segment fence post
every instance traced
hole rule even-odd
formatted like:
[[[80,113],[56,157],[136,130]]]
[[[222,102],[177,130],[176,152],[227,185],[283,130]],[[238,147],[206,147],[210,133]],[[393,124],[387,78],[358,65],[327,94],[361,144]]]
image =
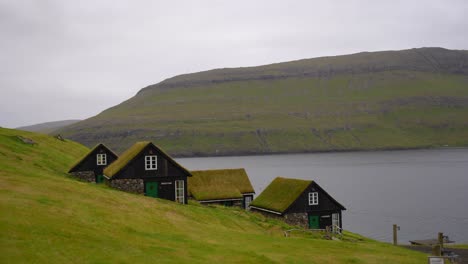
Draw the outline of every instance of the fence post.
[[[393,244],[396,245],[398,244],[397,233],[397,225],[395,224],[393,224]]]
[[[443,238],[443,234],[444,233],[440,232],[438,234],[438,242],[442,251],[443,248],[443,242],[444,244]]]
[[[441,249],[440,245],[433,245],[432,248],[432,255],[435,256],[441,256]]]

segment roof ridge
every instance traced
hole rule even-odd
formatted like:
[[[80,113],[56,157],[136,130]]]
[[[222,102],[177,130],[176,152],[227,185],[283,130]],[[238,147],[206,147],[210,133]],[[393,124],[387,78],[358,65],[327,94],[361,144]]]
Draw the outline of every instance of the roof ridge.
[[[299,181],[310,182],[310,183],[314,182],[314,180],[310,180],[295,178],[291,178],[282,176],[278,176],[274,179],[280,178],[278,179],[290,180]]]

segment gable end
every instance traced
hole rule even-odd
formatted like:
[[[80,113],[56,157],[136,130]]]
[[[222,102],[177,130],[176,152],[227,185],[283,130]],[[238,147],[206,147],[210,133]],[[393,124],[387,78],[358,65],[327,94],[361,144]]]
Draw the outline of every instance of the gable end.
[[[191,173],[189,172],[174,160],[160,148],[150,142],[138,142],[127,151],[130,151],[121,157],[125,160],[118,162],[121,164],[115,164],[115,167],[109,167],[104,173],[107,179],[139,178],[143,178],[175,176],[182,176],[184,177],[191,176]],[[157,156],[156,161],[156,169],[146,169],[145,156]],[[132,148],[139,148],[138,143],[141,146],[136,153],[131,151]],[[146,144],[143,146],[140,144]]]
[[[103,144],[101,143],[97,145],[92,149],[76,163],[72,166],[68,172],[69,173],[73,173],[73,172],[93,170],[97,167],[101,167],[106,166],[110,164],[118,158],[118,156]],[[107,156],[107,164],[105,165],[97,165],[96,161],[96,155],[98,154],[106,154]]]
[[[284,214],[293,213],[297,213],[317,211],[342,210],[346,210],[346,208],[338,202],[321,187],[314,181],[313,181],[284,212]],[[316,205],[309,205],[309,200],[308,195],[313,192],[317,192],[318,194],[319,203]]]

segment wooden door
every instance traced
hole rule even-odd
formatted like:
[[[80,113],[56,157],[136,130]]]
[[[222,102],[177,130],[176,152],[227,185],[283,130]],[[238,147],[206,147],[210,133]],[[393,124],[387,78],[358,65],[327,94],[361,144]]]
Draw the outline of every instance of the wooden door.
[[[102,175],[97,175],[96,178],[96,183],[102,183],[104,180],[104,176]]]
[[[313,215],[309,215],[309,228],[312,229],[319,229],[319,216]]]
[[[145,188],[145,192],[146,196],[148,196],[157,198],[158,196],[158,182],[146,182]]]
[[[249,209],[250,204],[252,200],[252,197],[250,196],[244,196],[244,204],[243,202],[244,206],[244,209]]]

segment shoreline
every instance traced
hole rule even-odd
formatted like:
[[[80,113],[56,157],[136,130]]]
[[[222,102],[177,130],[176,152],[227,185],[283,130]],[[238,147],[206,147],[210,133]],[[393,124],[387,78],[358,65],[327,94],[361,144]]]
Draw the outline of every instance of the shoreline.
[[[456,146],[452,147],[446,146],[439,147],[400,147],[392,148],[370,149],[346,149],[342,150],[338,149],[322,150],[300,151],[288,151],[266,152],[241,152],[232,152],[226,153],[212,154],[194,153],[193,155],[189,154],[170,154],[175,158],[206,158],[225,157],[248,156],[265,156],[284,155],[288,154],[292,155],[307,154],[315,154],[338,153],[344,153],[355,152],[359,153],[364,152],[385,152],[398,151],[421,150],[445,150],[464,149],[468,149],[468,146]]]

